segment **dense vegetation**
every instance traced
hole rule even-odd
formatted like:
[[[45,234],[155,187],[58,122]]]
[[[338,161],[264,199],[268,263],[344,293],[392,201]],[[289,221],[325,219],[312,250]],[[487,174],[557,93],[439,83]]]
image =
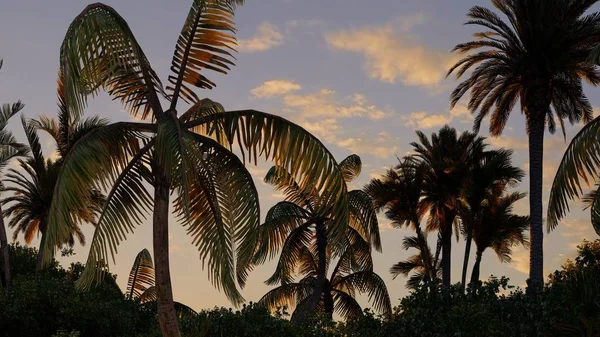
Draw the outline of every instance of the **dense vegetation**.
[[[28,144],[19,144],[6,125],[24,107],[20,102],[0,107],[0,164],[3,198],[0,207],[0,336],[351,336],[600,336],[600,241],[582,243],[575,261],[569,261],[544,282],[543,267],[542,165],[544,132],[568,122],[589,122],[574,139],[565,154],[553,184],[548,209],[548,230],[553,230],[568,210],[568,201],[583,194],[582,183],[595,180],[600,170],[600,117],[592,121],[592,108],[582,88],[582,80],[600,85],[600,13],[586,13],[599,0],[491,0],[502,16],[477,5],[468,12],[469,23],[487,30],[474,35],[479,39],[457,45],[454,50],[466,54],[447,73],[466,77],[451,94],[451,106],[469,95],[468,109],[476,115],[473,133],[445,126],[429,137],[418,130],[411,151],[381,177],[351,192],[348,184],[360,174],[363,162],[354,154],[338,162],[322,142],[303,128],[279,116],[255,110],[226,111],[222,104],[198,96],[195,89],[211,89],[217,85],[206,77],[208,71],[225,74],[232,70],[236,43],[234,13],[243,0],[194,0],[176,45],[167,87],[163,85],[124,19],[111,7],[98,3],[88,6],[70,24],[60,50],[57,86],[58,117],[21,118]],[[246,302],[241,292],[252,269],[268,259],[279,259],[276,268],[266,283],[274,287],[255,304],[246,304],[238,311],[223,308],[198,312],[173,300],[169,260],[169,210],[173,208],[176,221],[186,228],[215,287],[223,291],[236,307]],[[486,138],[477,134],[483,119],[490,115],[490,134],[500,136],[517,101],[525,115],[529,140],[529,215],[513,214],[513,206],[527,194],[516,191],[525,173],[512,164],[512,149],[491,149]],[[383,279],[373,271],[372,250],[382,251],[377,214],[381,213],[395,226],[415,230],[402,244],[416,254],[390,267],[391,275],[408,277],[409,295],[394,308]],[[120,290],[106,262],[116,254],[116,248],[148,217],[153,226],[152,254],[144,249],[134,261],[126,291]],[[492,250],[502,262],[510,262],[513,248],[520,245],[530,247],[530,274],[527,290],[511,287],[506,277],[480,282],[482,254]],[[258,191],[246,164],[257,163],[259,156],[274,163],[264,180],[285,194],[285,199],[270,209],[261,225]],[[89,99],[102,90],[121,103],[137,122],[110,122],[99,117],[82,118]],[[85,243],[80,226],[95,225],[86,263],[62,267],[54,259],[58,249],[69,255],[75,242]],[[585,196],[595,230],[600,234],[600,194],[596,191]],[[467,246],[462,266],[451,265],[452,237],[463,237]],[[43,158],[38,132],[48,133],[55,141],[57,158]],[[42,239],[38,250],[8,243],[6,227],[13,229],[13,241],[22,233],[27,244],[38,233]],[[460,283],[451,282],[451,268],[463,267]],[[355,297],[367,293],[372,309],[362,308]],[[433,233],[437,238],[435,249],[429,247],[427,236]],[[476,257],[468,278],[471,248]],[[345,319],[335,323],[334,313]],[[12,159],[18,164],[6,169]]]

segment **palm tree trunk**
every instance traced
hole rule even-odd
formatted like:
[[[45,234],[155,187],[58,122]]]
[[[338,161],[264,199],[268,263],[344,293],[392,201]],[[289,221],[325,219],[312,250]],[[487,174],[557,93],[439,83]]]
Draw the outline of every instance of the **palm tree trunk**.
[[[467,272],[469,260],[472,241],[473,228],[474,216],[470,214],[469,220],[467,224],[467,233],[465,250],[461,280],[461,288],[464,290],[466,286],[466,282]]]
[[[545,126],[545,114],[537,118],[532,118],[531,112],[534,111],[540,114],[545,111],[541,109],[547,109],[548,105],[535,110],[530,110],[529,118],[529,159],[530,163],[529,168],[530,190],[529,196],[530,206],[530,220],[531,218],[530,237],[531,242],[530,249],[530,263],[529,286],[536,290],[541,290],[543,286],[543,211],[542,199],[543,179],[543,146]]]
[[[325,279],[326,267],[327,234],[324,222],[321,220],[316,222],[316,235],[318,258],[318,270],[316,282],[311,297],[306,306],[297,308],[299,310],[298,314],[294,316],[294,323],[301,324],[308,314],[316,309],[323,292]]]
[[[153,221],[153,248],[155,267],[155,275],[157,294],[157,307],[159,324],[164,337],[180,337],[180,333],[173,300],[172,288],[170,276],[169,258],[168,227],[169,203],[169,187],[167,179],[162,169],[155,164],[154,166],[155,186]]]
[[[0,207],[0,260],[2,263],[0,266],[2,270],[2,278],[4,286],[7,288],[10,286],[11,282],[10,258],[9,253],[9,249],[6,231],[1,204]]]
[[[324,288],[324,293],[323,291],[324,297],[324,311],[328,318],[331,319],[333,318],[334,304],[333,297],[331,293],[330,285],[328,283]]]
[[[44,260],[44,248],[46,235],[45,237],[45,226],[39,226],[42,228],[41,233],[41,237],[37,258],[36,265],[36,269],[35,271],[37,275],[42,269],[42,265]]]
[[[479,281],[480,273],[480,266],[483,252],[482,252],[478,250],[476,253],[476,258],[475,263],[472,271],[470,284],[475,284]]]
[[[413,222],[419,243],[421,253],[421,257],[425,268],[425,281],[427,282],[431,280],[435,279],[435,275],[433,272],[433,268],[430,254],[428,254],[428,248],[427,243],[421,229],[420,223],[419,223],[418,219],[414,219]]]
[[[451,282],[451,257],[452,233],[454,217],[454,213],[446,210],[444,218],[444,223],[442,229],[442,283],[445,288],[450,288]]]

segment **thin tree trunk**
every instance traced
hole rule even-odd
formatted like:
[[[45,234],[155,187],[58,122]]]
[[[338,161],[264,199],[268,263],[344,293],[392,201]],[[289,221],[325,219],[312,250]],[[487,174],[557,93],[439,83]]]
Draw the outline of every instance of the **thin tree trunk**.
[[[454,213],[446,210],[442,232],[442,283],[445,288],[450,288],[451,282],[451,257],[452,233],[454,217]]]
[[[168,235],[169,195],[169,189],[168,182],[163,171],[158,165],[154,165],[155,187],[153,221],[153,248],[155,267],[155,275],[157,294],[157,307],[159,324],[164,337],[180,337],[180,333],[176,314],[174,306],[171,281],[170,277]]]
[[[530,112],[529,125],[529,168],[530,190],[529,194],[530,208],[530,238],[531,242],[530,249],[530,265],[529,286],[536,290],[542,290],[544,280],[543,271],[543,210],[542,199],[543,177],[543,147],[545,124],[544,116],[536,118],[531,117]],[[537,111],[539,115],[544,111]]]
[[[316,282],[312,295],[306,306],[297,308],[299,310],[298,314],[294,316],[294,323],[298,324],[302,323],[308,314],[314,311],[317,307],[323,293],[325,279],[326,267],[327,234],[324,222],[321,220],[316,222],[316,232],[318,259],[318,270]]]
[[[432,272],[434,268],[432,265],[431,257],[428,253],[428,248],[427,243],[425,237],[422,232],[419,221],[416,219],[414,219],[413,222],[419,243],[420,246],[421,256],[425,269],[425,281],[427,282],[431,280],[435,279],[435,273]]]
[[[479,281],[480,273],[480,266],[483,252],[479,251],[477,251],[476,256],[475,264],[474,264],[471,276],[471,280],[470,282],[471,284],[475,284]]]
[[[333,297],[331,293],[330,285],[328,283],[324,288],[324,294],[323,292],[324,298],[324,310],[327,317],[331,319],[333,318],[334,304]]]
[[[472,214],[469,216],[469,220],[467,224],[467,233],[465,251],[463,263],[462,275],[461,280],[461,286],[464,291],[466,284],[467,272],[469,261],[471,247],[472,241],[473,227],[474,217]]]
[[[45,226],[40,226],[44,229],[41,232],[41,237],[37,258],[36,265],[36,269],[35,271],[37,275],[42,269],[42,265],[44,260],[44,253],[45,237],[46,239],[45,232]]]
[[[0,260],[1,262],[0,267],[2,270],[2,277],[4,286],[7,288],[10,286],[11,282],[10,258],[9,253],[9,249],[6,231],[1,204],[0,207]]]

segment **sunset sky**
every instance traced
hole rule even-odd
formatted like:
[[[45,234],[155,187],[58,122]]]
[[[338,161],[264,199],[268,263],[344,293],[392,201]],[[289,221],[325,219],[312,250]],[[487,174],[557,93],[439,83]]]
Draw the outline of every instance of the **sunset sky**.
[[[474,0],[415,0],[405,1],[383,0],[250,0],[236,12],[239,44],[236,66],[227,76],[211,73],[207,76],[218,84],[216,89],[198,93],[221,103],[228,109],[251,108],[283,116],[303,126],[326,144],[339,161],[354,152],[363,159],[363,172],[350,188],[361,188],[368,180],[381,174],[411,149],[409,143],[416,140],[415,129],[431,134],[447,123],[461,131],[471,130],[473,118],[462,103],[449,111],[449,94],[458,81],[453,77],[445,79],[446,70],[460,57],[450,53],[453,45],[470,39],[475,28],[462,25]],[[4,2],[0,14],[0,58],[4,58],[4,66],[0,72],[0,104],[22,99],[26,106],[23,112],[28,119],[42,114],[56,116],[56,78],[60,45],[70,22],[89,2],[80,0],[22,0]],[[159,76],[166,83],[175,44],[191,2],[187,0],[112,0],[105,3],[114,7],[127,21]],[[183,228],[172,219],[170,226],[171,268],[175,299],[197,309],[231,305],[224,295],[212,287],[198,257],[198,253]],[[576,245],[583,239],[597,239],[589,220],[589,213],[581,211],[581,202],[572,202],[572,212],[555,231],[544,237],[545,275],[558,268],[569,257],[573,257]],[[415,253],[401,249],[401,240],[411,231],[395,229],[381,216],[380,225],[383,241],[383,254],[374,253],[375,269],[385,279],[394,306],[407,292],[404,278],[392,279],[388,271],[391,265]],[[121,245],[116,265],[111,266],[123,290],[135,255],[143,248],[152,249],[151,226],[149,220]],[[518,248],[511,264],[501,264],[491,249],[484,254],[481,275],[507,275],[513,285],[524,285],[529,266],[529,255],[526,249]],[[495,146],[515,149],[514,164],[528,170],[524,119],[519,110],[514,110],[503,136],[488,141]],[[546,204],[553,177],[567,143],[560,134],[547,135],[545,146],[544,181],[544,204]],[[85,116],[100,115],[114,121],[132,119],[119,104],[104,94],[90,102]],[[274,261],[254,270],[243,293],[247,300],[256,301],[270,289],[263,282],[274,271]],[[262,215],[283,196],[261,181],[270,166],[266,163],[250,167],[260,193]],[[453,282],[459,282],[464,246],[462,241],[453,243]],[[585,87],[594,107],[600,107],[600,88]],[[74,258],[63,259],[64,264],[74,260],[86,261],[87,247],[76,246]],[[24,138],[19,119],[15,118],[10,125],[20,140]],[[46,155],[52,155],[53,144],[47,136],[43,141]],[[528,214],[528,202],[526,198],[516,208],[517,213]],[[581,124],[567,128],[567,142],[577,131]],[[517,190],[528,192],[527,177]],[[89,243],[93,232],[89,225],[85,230]],[[487,135],[487,120],[482,126],[481,135]]]

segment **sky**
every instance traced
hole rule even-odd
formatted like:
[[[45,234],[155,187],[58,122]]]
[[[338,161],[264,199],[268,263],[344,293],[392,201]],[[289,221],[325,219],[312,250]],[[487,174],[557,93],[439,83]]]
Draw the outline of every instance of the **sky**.
[[[430,135],[447,123],[460,131],[471,130],[473,119],[462,101],[449,111],[449,94],[458,81],[453,77],[445,78],[446,71],[460,56],[449,53],[454,45],[471,39],[474,28],[462,25],[474,0],[410,0],[404,1],[382,0],[365,1],[353,0],[250,0],[236,11],[239,44],[236,65],[228,75],[208,74],[218,87],[210,91],[197,91],[199,95],[218,101],[231,110],[251,108],[279,115],[299,124],[321,139],[339,161],[354,153],[363,159],[362,175],[349,187],[356,190],[397,163],[396,156],[401,157],[411,151],[410,142],[416,141],[415,129]],[[0,72],[0,103],[8,103],[21,99],[26,105],[23,114],[28,118],[56,115],[56,78],[60,45],[69,24],[89,3],[81,0],[26,0],[5,2],[0,13],[0,58],[4,58],[4,66]],[[136,0],[110,0],[105,2],[119,12],[128,23],[154,68],[164,83],[169,75],[172,51],[192,1],[184,0],[145,0],[143,6]],[[171,272],[175,299],[197,309],[231,305],[223,294],[212,286],[198,256],[183,228],[171,217],[170,228]],[[544,236],[545,275],[559,268],[566,258],[574,258],[578,242],[597,238],[579,201],[571,202],[572,211],[553,232]],[[393,228],[387,220],[379,217],[384,253],[374,253],[375,271],[385,280],[394,306],[407,294],[404,277],[391,278],[389,267],[415,253],[401,249],[402,240],[410,231]],[[125,290],[128,273],[137,253],[144,248],[152,249],[151,222],[147,221],[121,244],[115,264],[111,265],[111,272],[118,274],[118,284]],[[528,275],[529,255],[525,248],[517,248],[511,264],[501,264],[491,249],[484,254],[480,277],[486,279],[492,275],[509,277],[514,285],[523,286]],[[515,149],[514,164],[526,170],[528,165],[524,118],[519,110],[514,110],[502,136],[488,140],[493,146]],[[576,125],[567,127],[567,141],[559,134],[546,134],[544,168],[544,206],[555,173],[568,141],[582,126]],[[99,115],[113,121],[132,120],[119,104],[103,93],[91,101],[85,116]],[[254,178],[260,195],[261,215],[284,197],[261,180],[271,165],[267,162],[248,167]],[[274,260],[254,270],[242,295],[249,301],[258,301],[270,288],[263,283],[274,271],[275,265]],[[460,280],[464,242],[453,242],[453,283]],[[61,259],[64,265],[75,260],[85,262],[88,248],[75,245],[75,256]],[[594,107],[600,107],[600,89],[586,87],[586,92]],[[25,140],[19,119],[15,118],[9,125],[20,140]],[[528,199],[523,199],[514,210],[520,214],[528,214]],[[54,148],[49,138],[43,137],[46,156],[52,156]],[[90,225],[83,229],[89,243],[94,233]],[[526,177],[517,190],[527,192],[529,183]],[[480,134],[487,137],[487,122],[483,123]],[[435,234],[430,234],[430,244],[434,244]],[[360,303],[367,306],[365,298]]]

